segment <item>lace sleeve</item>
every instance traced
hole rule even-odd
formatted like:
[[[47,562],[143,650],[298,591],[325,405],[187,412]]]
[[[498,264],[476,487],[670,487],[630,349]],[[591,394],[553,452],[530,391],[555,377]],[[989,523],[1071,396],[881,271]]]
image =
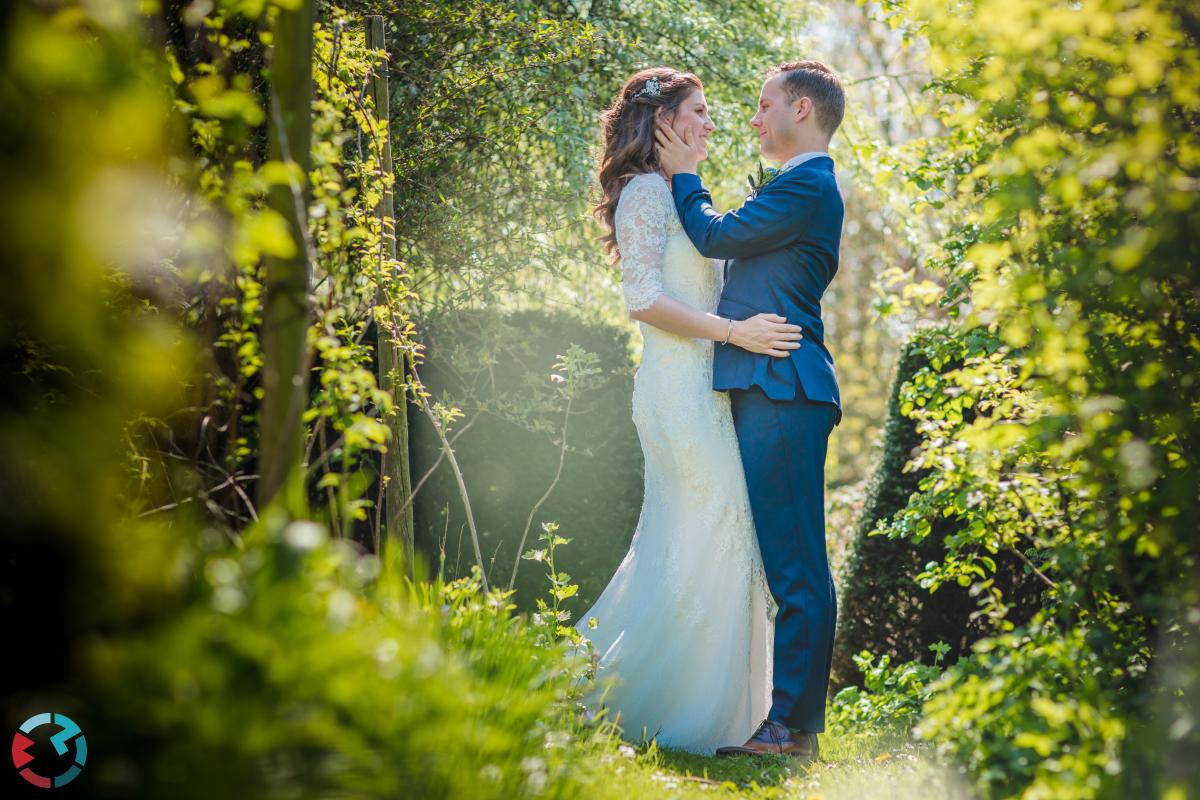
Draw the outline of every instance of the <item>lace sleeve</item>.
[[[662,281],[662,268],[671,217],[674,213],[673,202],[662,179],[650,175],[634,177],[623,191],[615,215],[615,233],[621,257],[623,288],[627,310],[631,313],[649,308],[664,292]]]

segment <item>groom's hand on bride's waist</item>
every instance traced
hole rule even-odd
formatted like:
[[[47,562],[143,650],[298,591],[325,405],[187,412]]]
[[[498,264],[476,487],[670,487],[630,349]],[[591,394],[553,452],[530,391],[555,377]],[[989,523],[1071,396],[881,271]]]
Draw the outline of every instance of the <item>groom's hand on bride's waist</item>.
[[[734,321],[729,338],[730,343],[750,352],[778,357],[787,357],[790,351],[799,348],[804,333],[800,326],[787,324],[785,317],[770,313],[761,313],[744,320]]]

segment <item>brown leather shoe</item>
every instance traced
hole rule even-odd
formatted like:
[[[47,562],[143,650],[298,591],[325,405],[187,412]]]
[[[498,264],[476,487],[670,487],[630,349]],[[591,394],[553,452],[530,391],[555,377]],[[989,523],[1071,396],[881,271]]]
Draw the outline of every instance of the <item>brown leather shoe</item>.
[[[779,722],[765,719],[751,738],[743,746],[730,746],[719,748],[715,753],[720,756],[731,755],[752,755],[783,754],[793,756],[808,761],[819,761],[819,748],[816,733],[806,732],[794,732]]]

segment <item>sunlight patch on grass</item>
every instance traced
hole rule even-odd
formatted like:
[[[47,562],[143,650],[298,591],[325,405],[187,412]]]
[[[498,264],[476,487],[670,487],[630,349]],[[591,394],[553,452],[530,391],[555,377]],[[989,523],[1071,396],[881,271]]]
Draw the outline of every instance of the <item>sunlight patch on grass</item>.
[[[784,756],[748,757],[711,757],[658,748],[652,743],[637,748],[622,744],[616,757],[607,757],[594,776],[597,798],[674,798],[680,800],[717,797],[761,798],[765,800],[859,800],[882,797],[892,800],[925,800],[930,797],[969,800],[975,797],[968,784],[951,769],[937,763],[930,752],[899,734],[821,735],[822,762],[806,765]]]

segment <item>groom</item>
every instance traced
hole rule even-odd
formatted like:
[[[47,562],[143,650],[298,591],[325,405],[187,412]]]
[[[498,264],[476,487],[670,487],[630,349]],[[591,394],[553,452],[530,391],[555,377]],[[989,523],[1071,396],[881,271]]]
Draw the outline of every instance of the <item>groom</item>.
[[[820,300],[837,270],[844,208],[827,147],[844,114],[844,89],[835,73],[819,61],[796,61],[773,67],[763,85],[752,125],[758,132],[762,156],[782,162],[782,170],[736,210],[718,214],[696,172],[697,152],[665,125],[658,131],[659,164],[670,177],[675,204],[688,237],[703,256],[726,259],[726,283],[716,313],[737,320],[770,311],[803,328],[803,338],[787,357],[760,355],[728,345],[715,345],[713,389],[728,391],[761,552],[770,589],[779,608],[775,622],[773,698],[769,715],[745,745],[720,748],[719,754],[784,753],[815,760],[819,757],[817,733],[822,732],[836,616],[836,599],[826,553],[823,488],[828,436],[842,415],[833,359],[825,346]]]

